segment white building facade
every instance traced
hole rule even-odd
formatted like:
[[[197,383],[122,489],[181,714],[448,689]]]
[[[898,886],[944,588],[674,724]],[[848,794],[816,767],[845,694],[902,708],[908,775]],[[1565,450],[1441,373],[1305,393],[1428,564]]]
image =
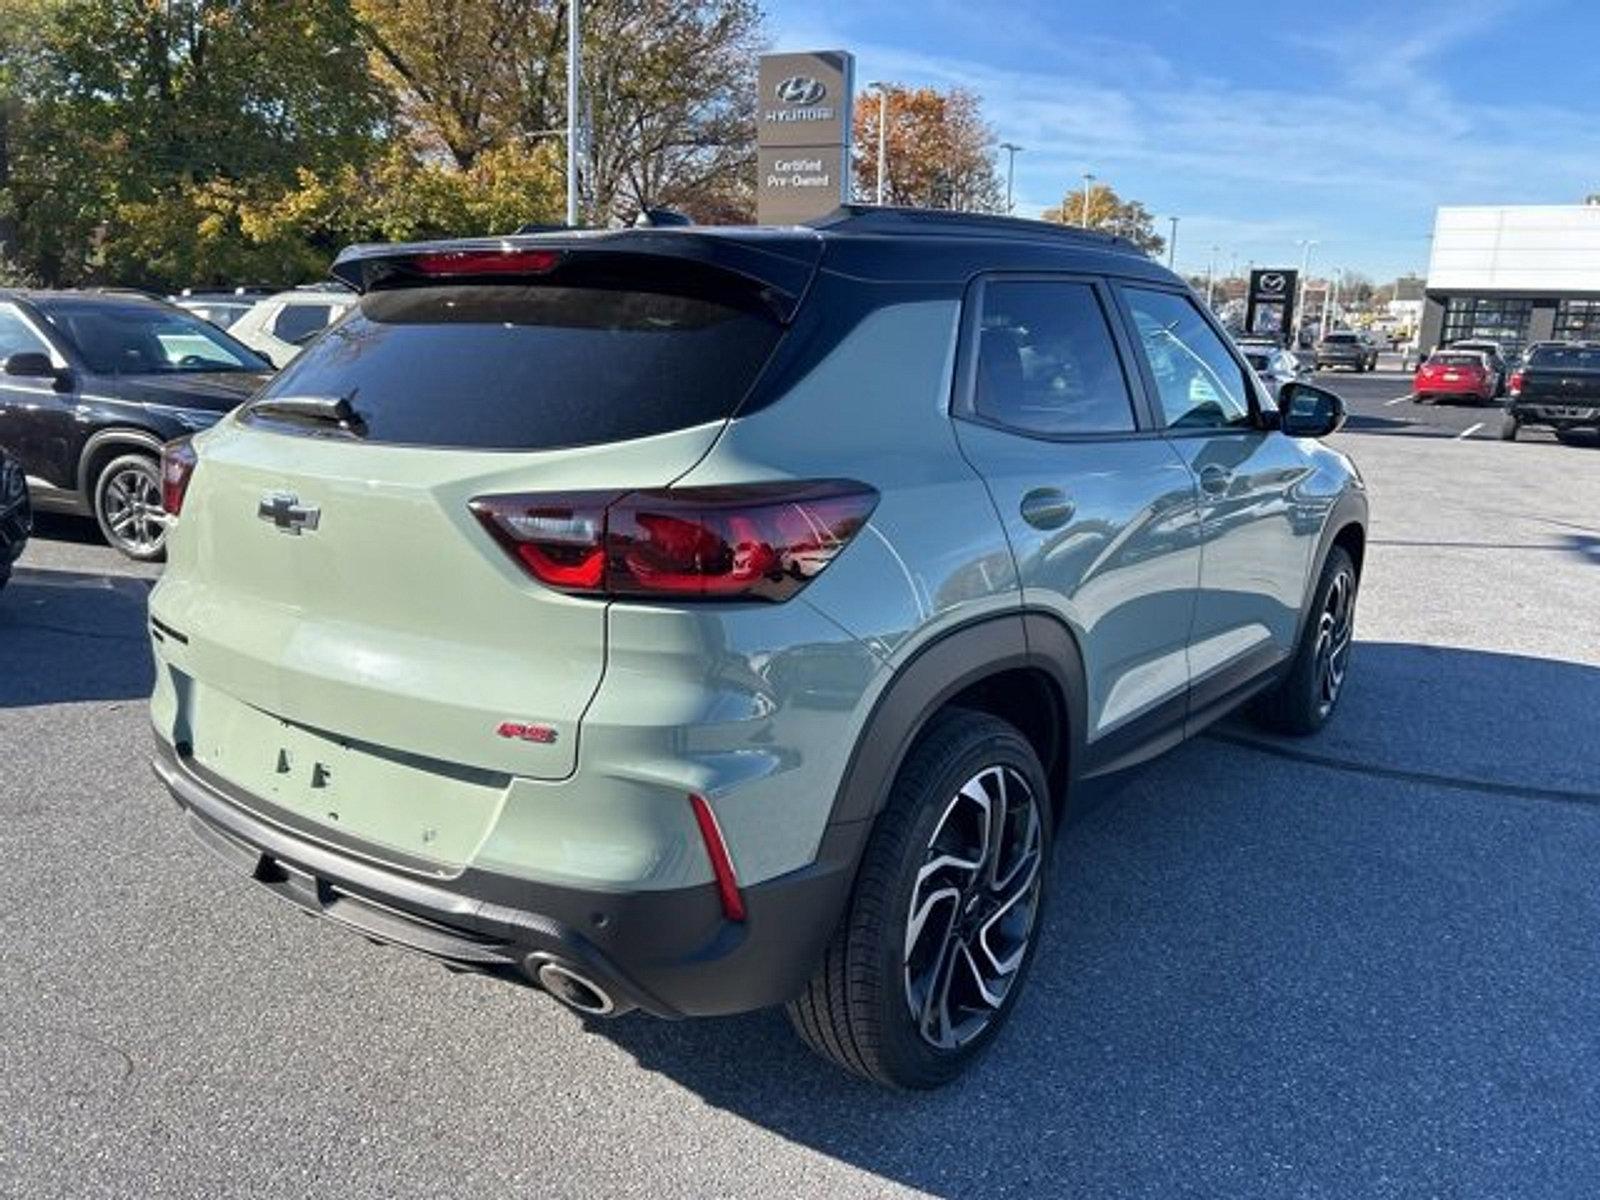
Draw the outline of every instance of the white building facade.
[[[1531,340],[1600,340],[1600,204],[1554,206],[1448,207],[1437,209],[1421,330],[1422,350],[1467,338],[1493,338],[1514,354]]]

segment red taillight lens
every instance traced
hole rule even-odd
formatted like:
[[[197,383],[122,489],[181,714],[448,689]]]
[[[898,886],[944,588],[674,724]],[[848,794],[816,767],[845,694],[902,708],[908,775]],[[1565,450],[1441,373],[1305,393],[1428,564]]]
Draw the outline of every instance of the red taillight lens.
[[[507,247],[414,254],[408,261],[410,267],[420,274],[432,276],[463,276],[541,274],[552,270],[561,259],[561,252],[547,249],[532,250]]]
[[[863,526],[877,503],[877,493],[864,485],[843,480],[615,493],[492,496],[475,499],[470,506],[484,527],[540,582],[571,593],[642,597],[788,599],[825,568]]]
[[[174,517],[180,513],[191,477],[197,461],[197,456],[188,437],[184,437],[168,443],[162,448],[161,463],[162,506],[165,513]]]
[[[1521,370],[1516,370],[1510,377],[1508,384],[1508,389],[1511,395],[1519,395],[1523,389],[1524,379],[1524,372]]]

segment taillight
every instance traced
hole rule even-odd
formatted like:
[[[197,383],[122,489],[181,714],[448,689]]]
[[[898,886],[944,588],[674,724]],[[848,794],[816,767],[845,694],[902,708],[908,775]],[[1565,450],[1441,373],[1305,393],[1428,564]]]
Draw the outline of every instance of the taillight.
[[[197,462],[197,457],[188,436],[167,443],[162,449],[161,460],[161,486],[163,511],[169,515],[176,516],[180,513],[191,477]]]
[[[638,491],[485,496],[472,501],[470,507],[484,527],[531,576],[549,586],[569,593],[643,598],[788,600],[838,555],[869,518],[879,497],[871,487],[845,480]]]
[[[447,277],[456,276],[507,275],[541,274],[551,271],[559,262],[562,256],[560,251],[545,249],[517,249],[512,246],[418,253],[407,260],[412,269],[423,275]]]
[[[1511,374],[1508,384],[1508,391],[1512,396],[1520,395],[1524,384],[1524,372],[1519,369]]]

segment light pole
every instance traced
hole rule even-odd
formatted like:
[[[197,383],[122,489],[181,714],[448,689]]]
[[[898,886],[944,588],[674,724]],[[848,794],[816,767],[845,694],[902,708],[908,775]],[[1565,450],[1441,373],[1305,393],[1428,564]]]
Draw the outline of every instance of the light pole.
[[[1301,239],[1296,242],[1302,249],[1298,292],[1293,329],[1294,339],[1291,349],[1298,349],[1304,322],[1304,304],[1311,249],[1319,244],[1316,240]]]
[[[886,204],[887,165],[888,86],[883,82],[874,82],[869,84],[869,89],[877,92],[879,100],[877,157],[876,164],[876,204],[882,206]]]
[[[1206,303],[1208,308],[1213,307],[1216,257],[1219,249],[1217,245],[1213,244],[1210,249],[1210,257],[1208,261],[1207,282]]]
[[[1168,270],[1174,269],[1175,251],[1177,243],[1179,216],[1170,216],[1170,229],[1171,229],[1168,248]]]
[[[1013,197],[1014,167],[1015,155],[1025,148],[1013,142],[1002,142],[999,148],[1007,153],[1006,211],[1009,215],[1014,210]]]
[[[1334,270],[1331,284],[1324,287],[1324,298],[1321,330],[1325,335],[1332,323],[1337,320],[1337,310],[1338,296],[1343,272],[1341,267]]]
[[[568,73],[566,126],[567,174],[566,222],[569,227],[578,226],[579,219],[579,106],[581,59],[580,30],[580,0],[571,0],[568,12]]]
[[[1084,182],[1081,224],[1083,228],[1089,228],[1090,205],[1090,196],[1096,176],[1090,173],[1085,173],[1082,178]]]

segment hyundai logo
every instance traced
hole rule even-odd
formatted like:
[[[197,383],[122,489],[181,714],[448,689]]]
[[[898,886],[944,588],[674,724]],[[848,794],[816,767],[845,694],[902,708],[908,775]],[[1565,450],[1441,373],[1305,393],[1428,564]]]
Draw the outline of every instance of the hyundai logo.
[[[1279,293],[1285,291],[1286,281],[1284,275],[1276,273],[1262,275],[1259,280],[1259,285],[1262,292]]]
[[[817,79],[806,76],[791,76],[777,83],[774,90],[775,98],[782,103],[794,106],[810,106],[819,103],[827,94],[826,86]]]

